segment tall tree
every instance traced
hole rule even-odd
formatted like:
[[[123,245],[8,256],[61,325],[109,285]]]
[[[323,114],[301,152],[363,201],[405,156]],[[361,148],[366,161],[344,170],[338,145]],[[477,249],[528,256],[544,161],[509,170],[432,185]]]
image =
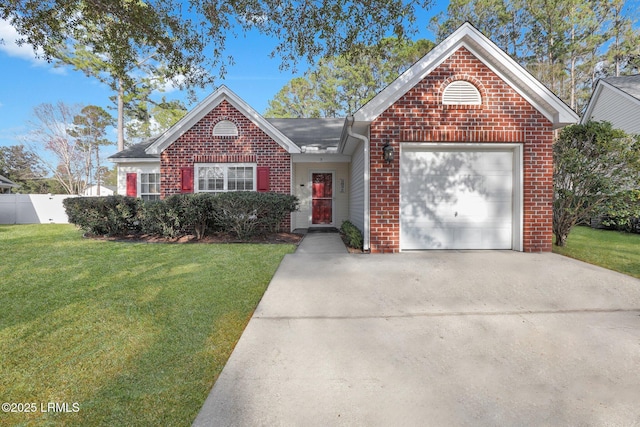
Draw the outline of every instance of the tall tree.
[[[123,106],[125,95],[132,87],[131,77],[141,64],[150,61],[163,67],[165,77],[172,80],[182,88],[212,83],[215,75],[224,75],[227,65],[233,63],[233,57],[225,51],[227,37],[257,31],[278,41],[271,55],[281,57],[283,69],[303,61],[313,63],[319,58],[346,54],[361,46],[374,44],[390,33],[402,38],[416,31],[416,13],[419,8],[427,8],[432,0],[408,0],[404,1],[376,0],[336,2],[311,2],[304,0],[188,0],[109,0],[11,0],[0,4],[0,18],[10,21],[25,42],[41,49],[46,59],[59,58],[83,69],[94,70],[96,65],[81,58],[86,52],[106,62],[98,68],[111,77],[109,83],[117,94],[119,129],[118,145],[121,150],[124,145]]]
[[[619,76],[623,74],[635,74],[640,72],[640,31],[633,28],[633,19],[625,13],[625,0],[611,0],[611,18],[609,21],[609,28],[607,35],[611,40],[611,45],[606,54],[607,63],[603,71],[605,75]]]
[[[40,104],[33,109],[35,118],[30,124],[31,130],[28,137],[30,141],[42,145],[47,155],[40,155],[40,160],[47,170],[62,186],[67,194],[82,194],[86,186],[85,176],[86,172],[87,158],[91,156],[90,147],[75,138],[71,135],[74,128],[73,119],[79,114],[80,106],[70,106],[62,102],[55,104]]]
[[[360,45],[372,45],[390,33],[402,38],[416,30],[416,11],[430,6],[432,0],[408,0],[404,1],[376,0],[333,2],[311,2],[304,0],[188,0],[109,0],[12,0],[0,3],[0,18],[9,20],[25,41],[42,50],[46,58],[54,58],[61,45],[69,45],[74,51],[76,41],[93,53],[110,59],[113,76],[124,77],[133,65],[153,51],[157,61],[165,65],[171,77],[184,76],[184,84],[201,83],[210,76],[199,72],[203,64],[216,68],[223,73],[225,65],[232,61],[232,56],[226,52],[226,39],[241,32],[258,31],[278,41],[272,55],[279,55],[286,66],[302,61],[314,62],[318,58],[343,54]]]
[[[94,181],[98,187],[98,196],[100,190],[101,180],[100,147],[112,144],[106,137],[107,127],[112,125],[113,119],[102,107],[90,105],[83,108],[78,115],[73,118],[73,127],[68,130],[70,136],[75,137],[75,144],[81,147],[82,152],[86,152],[85,161],[85,182],[89,184]]]
[[[15,146],[0,147],[0,174],[8,178],[21,186],[15,191],[23,193],[40,193],[43,189],[43,179],[46,174],[45,170],[37,155],[23,145],[13,145]]]
[[[167,101],[164,97],[158,102],[150,100],[146,102],[141,101],[134,104],[129,108],[125,108],[127,121],[125,128],[128,142],[134,143],[161,133],[169,128],[184,116],[188,112],[186,106],[180,100],[175,100]]]
[[[636,8],[629,6],[626,0],[508,0],[452,0],[446,11],[433,18],[430,25],[440,41],[465,21],[469,21],[497,44],[576,111],[582,111],[587,104],[595,80],[602,75],[611,75],[614,67],[620,73],[633,74],[634,67],[640,64],[640,40],[638,30],[633,28],[633,14],[637,13]]]
[[[317,67],[308,71],[305,76],[293,79],[283,87],[270,102],[264,115],[274,117],[341,117],[357,110],[415,62],[433,48],[434,44],[429,40],[403,41],[393,38],[385,38],[378,45],[360,49],[356,54],[338,56],[322,60]]]
[[[470,22],[484,34],[492,40],[502,49],[514,57],[520,56],[523,42],[522,27],[525,10],[522,0],[451,0],[446,12],[441,12],[432,18],[429,25],[436,35],[438,41],[441,41],[466,21]]]
[[[576,111],[582,111],[588,101],[593,83],[593,71],[602,58],[597,53],[606,40],[606,36],[602,30],[609,15],[609,6],[607,2],[592,0],[588,1],[580,0],[570,0],[569,14],[566,18],[569,24],[567,39],[566,59],[569,91],[568,98],[568,105]]]
[[[147,57],[140,58],[121,74],[118,70],[113,68],[110,58],[103,55],[99,55],[89,50],[86,45],[76,42],[72,48],[66,46],[55,53],[61,64],[68,64],[107,85],[114,91],[115,95],[111,97],[116,106],[117,116],[116,124],[118,152],[125,148],[125,131],[127,127],[127,119],[136,121],[131,126],[135,127],[141,121],[147,124],[149,116],[144,116],[142,121],[140,114],[148,111],[148,104],[154,103],[151,96],[154,91],[159,91],[163,86],[173,82],[180,82],[180,78],[173,78],[166,68],[155,59],[155,52],[150,50]]]

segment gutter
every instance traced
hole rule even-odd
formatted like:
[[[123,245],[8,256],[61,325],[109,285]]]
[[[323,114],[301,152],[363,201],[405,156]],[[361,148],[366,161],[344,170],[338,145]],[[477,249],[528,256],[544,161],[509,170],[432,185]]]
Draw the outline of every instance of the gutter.
[[[362,141],[364,145],[364,219],[363,242],[363,251],[369,252],[370,248],[370,153],[370,142],[367,136],[355,133],[352,128],[355,121],[354,116],[347,116],[347,125],[346,129],[349,136]]]

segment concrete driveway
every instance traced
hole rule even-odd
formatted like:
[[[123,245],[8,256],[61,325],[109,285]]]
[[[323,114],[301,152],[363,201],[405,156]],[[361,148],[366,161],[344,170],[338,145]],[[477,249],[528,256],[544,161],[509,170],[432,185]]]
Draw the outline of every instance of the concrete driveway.
[[[552,254],[526,254],[508,251],[430,252],[378,255],[295,254],[286,256],[194,425],[275,426],[330,426],[334,425],[375,426],[563,426],[619,426],[640,425],[640,280]]]

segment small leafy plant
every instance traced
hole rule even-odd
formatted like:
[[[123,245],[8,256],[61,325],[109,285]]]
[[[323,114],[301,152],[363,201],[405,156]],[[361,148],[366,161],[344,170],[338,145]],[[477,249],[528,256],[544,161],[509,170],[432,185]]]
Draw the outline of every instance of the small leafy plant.
[[[345,238],[346,242],[348,246],[357,249],[363,249],[363,237],[362,233],[354,224],[347,220],[342,223],[341,227],[341,231]]]

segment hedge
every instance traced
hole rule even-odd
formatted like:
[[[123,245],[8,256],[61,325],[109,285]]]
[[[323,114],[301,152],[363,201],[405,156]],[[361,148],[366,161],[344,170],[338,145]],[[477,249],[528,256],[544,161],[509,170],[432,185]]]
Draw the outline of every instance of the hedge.
[[[140,231],[142,208],[143,202],[139,199],[116,195],[103,197],[81,197],[64,199],[63,204],[70,222],[78,226],[87,233],[97,235],[118,236]]]
[[[176,238],[189,234],[195,234],[196,239],[200,239],[210,231],[219,231],[228,232],[241,239],[248,239],[259,233],[279,231],[279,226],[288,214],[298,209],[298,199],[294,196],[275,193],[230,192],[217,194],[204,193],[173,195],[163,200],[145,202],[139,199],[122,196],[92,197],[82,197],[66,199],[64,204],[70,222],[77,225],[87,233],[94,235],[120,236],[133,233],[138,233],[171,238]]]

